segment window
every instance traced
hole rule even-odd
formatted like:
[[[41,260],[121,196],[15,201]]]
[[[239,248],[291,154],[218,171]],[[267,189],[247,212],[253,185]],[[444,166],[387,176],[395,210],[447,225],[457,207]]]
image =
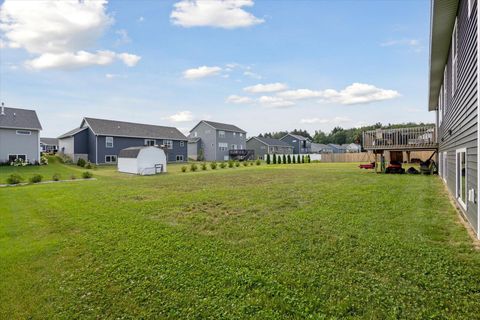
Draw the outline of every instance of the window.
[[[237,145],[236,144],[232,144],[231,146],[231,150],[237,150]]]
[[[233,132],[233,136],[236,136],[236,134],[237,133]]]
[[[13,162],[18,159],[20,159],[24,161],[25,162],[27,160],[26,155],[18,154],[10,154],[12,155],[8,155],[9,161],[9,162]]]
[[[155,146],[155,140],[153,139],[145,139],[145,146]]]
[[[456,197],[459,202],[464,209],[466,209],[467,197],[467,170],[466,153],[466,149],[460,149],[456,151]]]
[[[446,183],[448,175],[447,168],[448,170],[447,161],[448,161],[447,158],[448,153],[443,151],[441,159],[442,160],[441,169],[442,173],[442,177]]]
[[[239,133],[239,136],[242,137],[243,137],[243,133]]]
[[[183,162],[184,160],[184,159],[183,155],[176,155],[176,161],[179,162]]]
[[[456,91],[457,85],[457,37],[458,39],[457,30],[457,21],[456,19],[455,23],[452,36],[452,46],[451,44],[452,50],[452,84],[451,82],[452,88],[452,94],[451,92],[452,97],[454,96]]]
[[[16,133],[18,135],[31,135],[31,131],[23,130],[17,130]]]
[[[439,124],[440,126],[443,120],[443,86],[441,86],[440,91],[438,104],[439,106],[439,111],[438,109],[439,115]]]
[[[468,0],[468,15],[470,18],[470,14],[471,14],[474,2],[474,0]]]
[[[113,148],[114,144],[113,143],[113,137],[106,137],[106,148]]]
[[[448,95],[447,97],[448,92],[447,89],[448,91],[447,80],[448,82],[447,73],[447,64],[444,69],[444,73],[443,88],[443,97],[442,101],[443,105],[444,115],[446,115],[448,106]]]
[[[180,147],[184,147],[184,141],[180,141]]]
[[[194,137],[197,137],[198,135],[196,131],[194,133]]]
[[[171,140],[163,140],[163,142],[164,146],[168,149],[173,149],[173,141]]]
[[[117,156],[115,155],[106,155],[105,158],[105,163],[116,163],[117,161]]]
[[[227,151],[228,149],[228,143],[220,143],[218,144],[219,150],[223,151]]]
[[[225,137],[225,131],[219,131],[218,133],[220,138],[221,136],[222,138]]]

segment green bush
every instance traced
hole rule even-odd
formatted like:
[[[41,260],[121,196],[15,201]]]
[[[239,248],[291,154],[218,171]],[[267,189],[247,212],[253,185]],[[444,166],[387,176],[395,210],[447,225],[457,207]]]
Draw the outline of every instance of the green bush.
[[[85,179],[90,179],[94,176],[93,175],[91,172],[87,171],[86,171],[82,173],[82,178]]]
[[[217,168],[217,163],[215,162],[211,162],[210,165],[211,169],[214,170]]]
[[[287,158],[287,163],[290,164],[292,160],[291,159],[291,155],[289,154]]]
[[[221,166],[219,167],[223,169],[226,168],[227,164],[225,162],[221,162],[219,166]]]
[[[181,169],[182,172],[186,172],[187,170],[187,166],[182,166]]]
[[[311,163],[311,160],[310,155],[307,155],[307,163]]]
[[[283,163],[282,162],[282,156],[279,156],[277,162],[279,164]]]
[[[258,166],[261,165],[261,162],[258,158],[256,161],[256,165]]]
[[[248,165],[248,161],[244,161],[243,164],[246,168]]]
[[[204,161],[204,163],[202,163],[201,168],[203,171],[207,170],[207,165]]]
[[[253,160],[252,162],[251,160],[250,165],[253,166],[254,164]]]
[[[305,155],[303,155],[301,161],[301,163],[305,163]]]
[[[83,158],[79,158],[77,161],[77,166],[84,167],[85,167],[86,163],[86,162]]]
[[[231,160],[228,161],[228,166],[229,168],[233,168],[234,164],[235,163]]]
[[[87,162],[84,167],[87,169],[92,169],[93,167],[90,161],[87,161]]]
[[[287,158],[285,154],[284,154],[282,158],[282,161],[285,165],[287,162]]]
[[[7,179],[7,184],[13,185],[21,183],[23,180],[23,179],[20,175],[16,174],[11,174]]]
[[[190,171],[194,172],[197,171],[198,167],[195,163],[192,163],[190,166]]]
[[[295,164],[296,162],[296,158],[295,154],[292,158],[292,163]]]
[[[36,174],[30,178],[29,181],[32,183],[38,183],[42,181],[43,177],[39,174]]]
[[[301,158],[299,154],[297,157],[297,163],[301,163]]]
[[[52,176],[52,180],[55,181],[59,181],[60,179],[60,175],[57,173],[56,173]]]
[[[277,155],[275,154],[273,154],[272,159],[273,160],[272,163],[275,164],[277,163]]]
[[[47,156],[46,156],[42,154],[41,158],[40,159],[40,164],[43,165],[48,165],[48,160]]]
[[[238,161],[236,161],[235,164],[236,167],[239,167],[240,166],[240,162]]]
[[[267,154],[266,159],[266,163],[269,164],[271,163],[270,158],[270,154]],[[274,162],[275,164],[275,159]]]

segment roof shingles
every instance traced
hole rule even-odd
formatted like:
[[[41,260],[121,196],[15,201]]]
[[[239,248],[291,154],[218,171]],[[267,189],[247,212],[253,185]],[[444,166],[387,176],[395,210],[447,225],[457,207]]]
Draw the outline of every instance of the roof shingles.
[[[0,114],[0,128],[25,129],[38,130],[42,130],[40,122],[35,111],[33,110],[5,107],[4,110],[4,114]]]

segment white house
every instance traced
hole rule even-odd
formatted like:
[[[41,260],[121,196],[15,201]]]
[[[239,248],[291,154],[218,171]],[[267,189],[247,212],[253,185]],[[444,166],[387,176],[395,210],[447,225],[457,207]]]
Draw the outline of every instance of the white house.
[[[167,172],[167,158],[164,150],[153,146],[142,146],[138,147],[131,147],[121,150],[118,156],[117,163],[119,172],[129,173],[143,175],[151,175],[164,172]]]

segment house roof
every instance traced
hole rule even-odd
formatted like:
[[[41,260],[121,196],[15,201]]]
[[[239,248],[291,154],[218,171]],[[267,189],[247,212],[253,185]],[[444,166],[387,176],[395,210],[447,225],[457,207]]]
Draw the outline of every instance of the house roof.
[[[300,135],[290,133],[286,134],[284,137],[280,138],[282,139],[287,136],[289,135],[297,139],[302,141],[307,140],[311,140],[308,138]]]
[[[0,128],[24,129],[37,130],[41,130],[42,128],[39,120],[35,111],[34,110],[22,109],[16,108],[4,107],[4,114],[0,114]]]
[[[86,127],[78,127],[80,128],[76,128],[65,133],[58,137],[57,139],[62,139],[67,138],[73,136],[78,133],[88,128]]]
[[[333,147],[329,145],[317,143],[311,143],[311,148],[314,149],[333,149]]]
[[[444,68],[449,55],[452,33],[455,23],[458,7],[459,0],[432,0],[431,5],[430,48],[430,64],[429,87],[429,98],[428,107],[430,111],[438,109],[438,101],[440,88],[443,81]]]
[[[291,146],[287,143],[281,140],[277,139],[261,137],[253,137],[248,140],[255,139],[269,146],[276,146],[287,147],[294,148]]]
[[[210,121],[205,120],[201,120],[190,132],[195,128],[201,123],[203,122],[217,130],[229,131],[234,132],[246,133],[247,132],[234,125]]]
[[[58,145],[58,139],[56,138],[42,138],[41,136],[40,141],[40,142],[46,145]]]
[[[143,124],[119,121],[102,119],[91,118],[85,117],[84,121],[96,135],[109,136],[143,138],[162,139],[183,140],[187,140],[186,136],[180,132],[177,128],[147,124]]]
[[[346,145],[342,145],[334,144],[330,143],[332,144],[327,144],[330,146],[334,148],[342,150],[347,148],[347,146]]]

